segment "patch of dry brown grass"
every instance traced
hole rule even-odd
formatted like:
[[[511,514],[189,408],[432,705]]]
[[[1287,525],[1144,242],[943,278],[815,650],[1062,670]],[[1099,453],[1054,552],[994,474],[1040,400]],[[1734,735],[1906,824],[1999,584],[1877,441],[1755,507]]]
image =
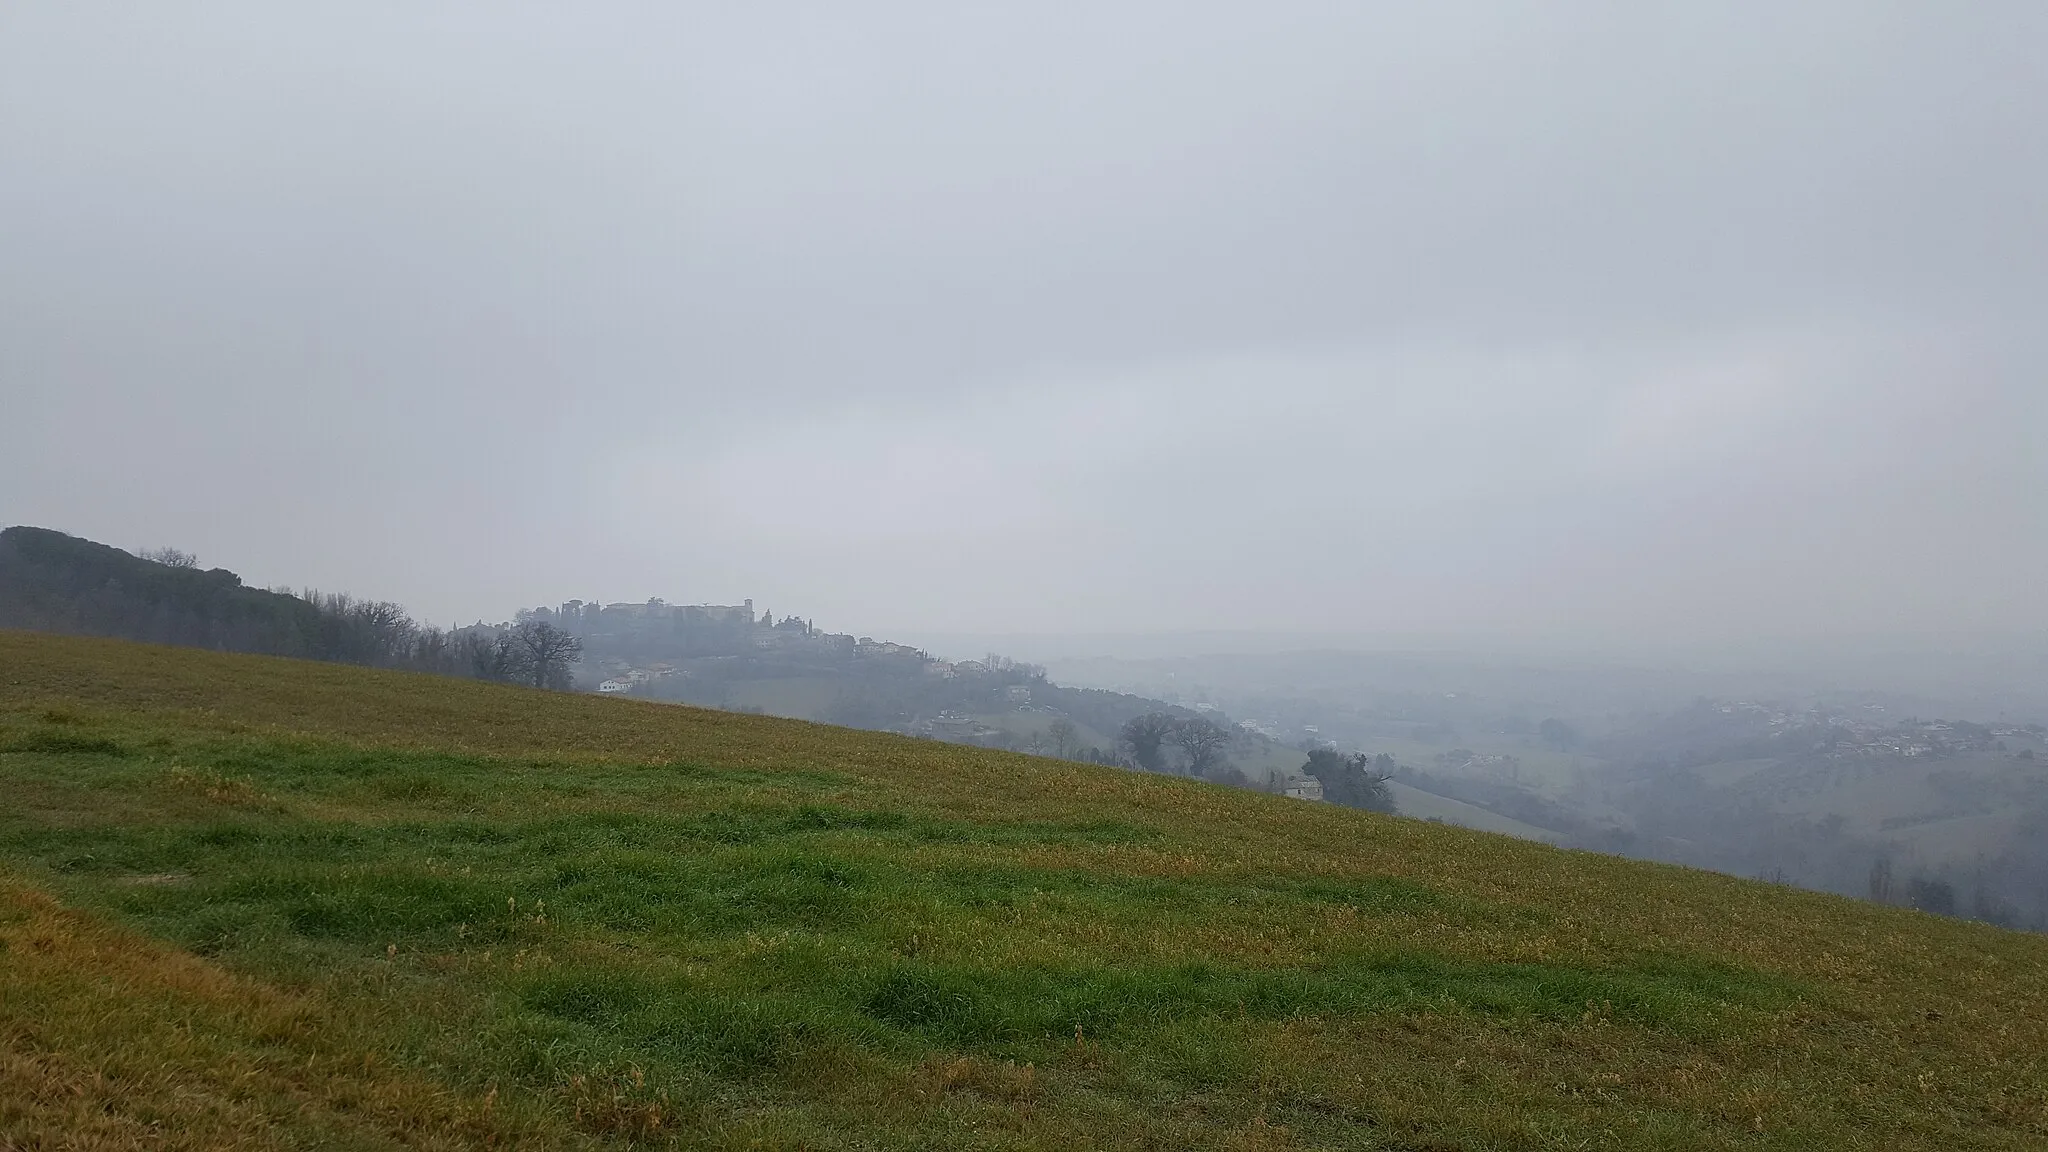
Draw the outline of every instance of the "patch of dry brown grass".
[[[330,1008],[227,972],[213,964],[60,906],[53,898],[10,880],[0,879],[0,1148],[84,1152],[294,1148],[312,1146],[433,1149],[570,1146],[576,1140],[530,1114],[506,1116],[491,1096],[468,1098],[391,1063]]]

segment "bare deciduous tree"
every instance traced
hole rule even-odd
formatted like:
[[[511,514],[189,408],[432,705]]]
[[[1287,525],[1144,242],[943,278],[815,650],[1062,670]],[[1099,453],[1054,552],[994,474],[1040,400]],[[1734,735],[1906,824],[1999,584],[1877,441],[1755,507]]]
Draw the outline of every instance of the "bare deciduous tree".
[[[462,630],[453,644],[454,654],[451,662],[460,674],[491,681],[508,681],[514,678],[516,669],[509,635],[490,636],[477,630]]]
[[[1067,758],[1078,749],[1077,730],[1072,722],[1063,717],[1054,721],[1048,726],[1047,733],[1056,756],[1063,759]]]
[[[1154,712],[1135,717],[1124,724],[1119,734],[1121,744],[1136,766],[1146,771],[1159,772],[1165,769],[1162,747],[1175,724],[1175,718],[1168,713]]]
[[[170,547],[143,550],[137,554],[142,559],[174,568],[194,569],[198,568],[198,559],[194,554]]]
[[[1872,901],[1883,904],[1891,903],[1893,898],[1893,868],[1889,856],[1880,854],[1874,861],[1870,869],[1868,883],[1869,897]]]
[[[1224,765],[1224,753],[1232,739],[1230,733],[1207,719],[1200,717],[1184,717],[1174,722],[1166,737],[1169,742],[1180,748],[1185,758],[1185,769],[1189,776],[1203,776]]]
[[[530,681],[534,687],[566,689],[570,686],[570,666],[581,661],[583,639],[546,622],[529,621],[518,625],[507,634],[511,654],[516,663],[520,679]]]

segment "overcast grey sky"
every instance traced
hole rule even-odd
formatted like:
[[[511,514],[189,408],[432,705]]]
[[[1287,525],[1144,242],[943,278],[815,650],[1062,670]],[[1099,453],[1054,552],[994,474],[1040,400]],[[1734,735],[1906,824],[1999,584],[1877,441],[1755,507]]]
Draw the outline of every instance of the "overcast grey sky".
[[[863,631],[1293,630],[1674,639],[2048,626],[2048,6],[2039,3],[1017,4],[94,4],[0,3],[0,522],[40,523],[131,548],[174,543],[250,578],[389,596],[443,622],[576,598],[737,601]]]

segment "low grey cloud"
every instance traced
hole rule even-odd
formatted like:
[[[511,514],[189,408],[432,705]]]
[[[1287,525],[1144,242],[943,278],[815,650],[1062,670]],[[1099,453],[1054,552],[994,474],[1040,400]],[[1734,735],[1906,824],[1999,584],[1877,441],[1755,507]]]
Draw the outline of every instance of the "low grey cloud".
[[[2048,420],[2039,302],[2048,298],[2048,144],[2034,123],[2048,102],[2048,11],[2033,4],[1814,3],[1795,5],[1494,4],[1431,9],[1369,4],[811,5],[13,5],[0,24],[0,515],[136,546],[174,542],[250,577],[386,594],[444,621],[572,597],[738,599],[864,631],[1305,630],[1692,640],[1870,632],[2048,628],[2048,471],[2037,448]]]

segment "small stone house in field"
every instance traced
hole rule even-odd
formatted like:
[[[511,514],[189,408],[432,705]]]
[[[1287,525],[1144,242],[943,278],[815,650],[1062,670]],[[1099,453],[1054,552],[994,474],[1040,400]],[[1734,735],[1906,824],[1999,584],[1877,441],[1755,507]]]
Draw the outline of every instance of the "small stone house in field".
[[[1318,801],[1323,800],[1323,787],[1321,781],[1313,777],[1304,777],[1289,778],[1284,785],[1284,795],[1296,799]]]

